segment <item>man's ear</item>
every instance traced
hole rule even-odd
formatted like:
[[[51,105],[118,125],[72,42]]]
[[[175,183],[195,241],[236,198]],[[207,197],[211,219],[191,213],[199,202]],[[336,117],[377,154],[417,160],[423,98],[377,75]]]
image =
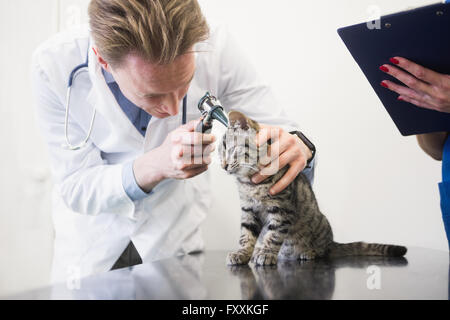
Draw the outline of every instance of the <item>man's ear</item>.
[[[94,47],[92,48],[97,58],[98,63],[107,71],[110,72],[110,68],[108,63],[103,59],[99,53],[97,48]]]

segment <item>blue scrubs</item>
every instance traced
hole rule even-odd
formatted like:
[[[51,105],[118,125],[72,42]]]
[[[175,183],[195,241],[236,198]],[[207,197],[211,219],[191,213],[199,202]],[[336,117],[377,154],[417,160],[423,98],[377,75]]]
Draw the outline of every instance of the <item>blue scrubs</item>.
[[[449,241],[449,248],[450,246],[450,137],[448,137],[444,147],[442,163],[442,167],[443,181],[439,185],[440,194],[441,198],[441,207],[444,225],[446,230],[447,238]]]

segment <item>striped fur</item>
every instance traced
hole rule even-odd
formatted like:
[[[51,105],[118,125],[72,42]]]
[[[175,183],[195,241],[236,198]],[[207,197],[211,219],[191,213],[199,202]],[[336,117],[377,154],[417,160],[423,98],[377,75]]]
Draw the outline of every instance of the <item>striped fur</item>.
[[[241,203],[241,234],[239,242],[240,248],[235,252],[230,253],[227,258],[227,264],[232,265],[246,264],[251,261],[257,265],[275,265],[279,259],[298,260],[310,260],[323,257],[356,256],[402,256],[406,253],[407,249],[401,246],[357,242],[346,244],[340,244],[333,241],[333,235],[331,227],[327,219],[320,211],[314,193],[308,180],[302,172],[284,191],[274,196],[269,195],[269,188],[285,174],[287,168],[283,169],[257,186],[250,181],[251,177],[259,171],[258,163],[261,156],[254,152],[260,150],[256,147],[255,138],[260,126],[254,121],[237,112],[229,112],[230,127],[219,145],[219,152],[223,169],[236,177]]]

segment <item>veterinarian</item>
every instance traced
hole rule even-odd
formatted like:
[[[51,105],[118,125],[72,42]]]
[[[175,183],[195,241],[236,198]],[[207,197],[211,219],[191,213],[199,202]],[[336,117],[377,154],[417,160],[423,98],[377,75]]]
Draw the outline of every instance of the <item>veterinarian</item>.
[[[270,191],[275,194],[282,191],[302,170],[312,181],[315,149],[299,131],[298,125],[287,115],[224,29],[208,25],[196,0],[92,0],[89,7],[90,25],[58,34],[38,47],[33,56],[32,81],[38,122],[48,147],[54,181],[53,214],[55,237],[52,281],[64,282],[75,273],[81,277],[122,267],[202,250],[204,246],[199,227],[209,210],[211,197],[208,167],[215,140],[213,135],[193,133],[200,116],[196,105],[207,90],[218,97],[226,108],[238,110],[264,125],[258,137],[260,144],[271,138],[273,147],[272,160],[279,159],[280,167],[289,166],[290,170]],[[183,154],[195,146],[201,148],[200,163],[186,163],[182,161]],[[268,177],[258,174],[253,181],[257,183]]]
[[[399,94],[399,99],[423,108],[434,110],[441,112],[450,113],[450,75],[442,74],[428,69],[401,57],[395,57],[390,60],[393,65],[387,65],[383,66],[382,70],[393,76],[403,83],[408,85],[408,87],[396,84],[391,81],[383,81],[386,87]],[[439,185],[442,215],[447,236],[450,245],[450,145],[449,132],[439,132],[420,135],[417,136],[418,142],[421,148],[429,155],[436,160],[442,161],[442,168],[443,180]]]

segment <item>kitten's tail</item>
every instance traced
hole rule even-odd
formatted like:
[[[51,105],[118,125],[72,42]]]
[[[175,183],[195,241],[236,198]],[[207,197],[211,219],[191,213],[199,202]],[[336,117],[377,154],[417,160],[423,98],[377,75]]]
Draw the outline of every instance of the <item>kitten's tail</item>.
[[[328,256],[332,257],[353,256],[385,256],[398,257],[403,256],[407,253],[407,248],[403,246],[384,244],[357,242],[344,244],[333,242],[329,247]]]

